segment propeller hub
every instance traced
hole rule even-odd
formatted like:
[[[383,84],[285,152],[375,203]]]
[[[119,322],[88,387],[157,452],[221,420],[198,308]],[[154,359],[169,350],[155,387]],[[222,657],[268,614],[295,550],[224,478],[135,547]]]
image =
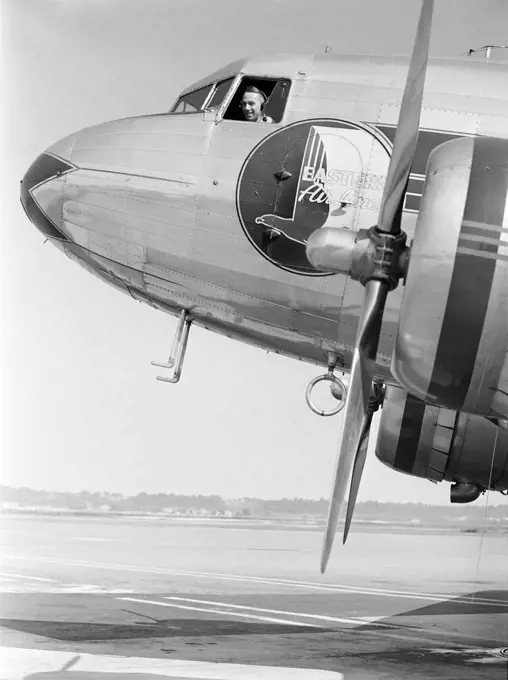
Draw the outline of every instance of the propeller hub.
[[[379,280],[387,283],[390,291],[397,287],[399,279],[404,275],[400,267],[403,253],[407,250],[406,245],[407,235],[402,230],[394,234],[381,231],[376,227],[372,227],[367,233],[372,245],[367,251],[368,258],[363,258],[358,264],[357,269],[352,271],[352,277],[358,280],[364,285],[370,280]]]
[[[306,246],[306,255],[311,264],[317,269],[321,271],[340,273],[350,275],[353,261],[353,256],[357,247],[359,232],[341,228],[323,227],[310,234]]]
[[[307,242],[306,251],[307,257],[313,266],[321,271],[341,273],[359,281],[364,285],[370,280],[380,280],[388,283],[389,290],[393,290],[398,284],[399,279],[403,277],[407,268],[408,252],[406,245],[406,234],[401,231],[395,234],[388,233],[381,231],[376,227],[356,232],[344,229],[328,227],[323,227],[312,233]]]

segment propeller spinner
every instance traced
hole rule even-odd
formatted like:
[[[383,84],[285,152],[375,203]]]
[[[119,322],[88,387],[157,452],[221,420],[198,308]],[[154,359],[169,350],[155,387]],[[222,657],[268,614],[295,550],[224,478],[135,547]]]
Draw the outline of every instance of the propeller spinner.
[[[397,286],[407,260],[406,235],[400,230],[403,203],[417,142],[429,48],[434,0],[423,0],[415,41],[399,115],[398,123],[377,226],[366,232],[355,234],[331,228],[322,228],[312,234],[307,243],[307,257],[315,267],[333,271],[345,271],[365,285],[364,302],[356,340],[345,407],[335,475],[321,557],[321,573],[326,570],[349,483],[350,489],[345,521],[343,543],[347,539],[367,452],[368,437],[373,413],[379,406],[382,397],[380,387],[374,380],[374,368],[381,329],[382,317],[388,293]],[[355,250],[358,255],[363,251],[363,257],[355,257]]]

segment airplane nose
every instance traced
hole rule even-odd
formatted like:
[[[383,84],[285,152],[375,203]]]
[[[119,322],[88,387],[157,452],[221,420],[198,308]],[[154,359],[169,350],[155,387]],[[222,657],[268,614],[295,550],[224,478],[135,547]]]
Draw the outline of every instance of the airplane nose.
[[[28,217],[31,221],[46,237],[59,240],[69,240],[60,228],[60,223],[62,191],[65,174],[75,169],[73,165],[59,158],[48,153],[42,153],[31,165],[21,181],[20,196],[21,202]]]

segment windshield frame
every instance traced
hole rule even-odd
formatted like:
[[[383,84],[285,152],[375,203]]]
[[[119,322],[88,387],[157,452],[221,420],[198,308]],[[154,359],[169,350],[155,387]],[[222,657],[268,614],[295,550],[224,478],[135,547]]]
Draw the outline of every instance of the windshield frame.
[[[236,73],[221,78],[220,80],[213,81],[207,84],[202,85],[195,90],[191,90],[179,95],[168,113],[171,115],[190,115],[198,113],[202,114],[208,111],[220,114],[223,110],[225,105],[227,106],[236,89],[238,80],[242,73]],[[193,111],[176,111],[174,110],[181,100],[188,96],[210,87],[210,89],[200,108]],[[221,103],[212,109],[208,108],[209,104],[215,95],[219,85],[231,79],[229,87]]]
[[[239,74],[234,74],[221,79],[215,82],[210,96],[205,103],[203,111],[209,111],[218,112],[222,110],[226,102],[229,102],[231,96],[234,91],[237,80]],[[212,108],[211,109],[210,105],[220,85],[228,81],[230,81],[228,89],[219,104]]]
[[[178,96],[178,97],[171,108],[168,112],[169,114],[178,115],[186,115],[198,113],[202,113],[207,102],[209,101],[211,93],[214,91],[214,83],[211,83],[201,86],[195,90],[187,92]],[[192,111],[176,111],[175,108],[187,97],[189,97],[204,90],[210,88],[199,108]]]

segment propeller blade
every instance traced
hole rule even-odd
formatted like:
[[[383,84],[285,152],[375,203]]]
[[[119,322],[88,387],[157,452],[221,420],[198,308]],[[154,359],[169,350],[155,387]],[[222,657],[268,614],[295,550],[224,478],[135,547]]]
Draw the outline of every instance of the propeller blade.
[[[372,413],[366,419],[366,420],[359,447],[355,458],[354,463],[346,514],[343,537],[343,544],[345,544],[349,533],[350,526],[352,519],[359,489],[361,479],[367,456],[369,436],[372,419]]]
[[[376,357],[383,311],[389,286],[384,282],[372,280],[366,283],[362,319],[361,317],[352,364],[348,390],[344,409],[342,433],[323,544],[321,560],[321,573],[325,572],[334,541],[340,512],[344,502],[347,488],[356,456],[364,438],[366,428],[370,422],[368,413],[369,399],[372,393],[372,383],[373,363]]]
[[[403,201],[416,148],[430,40],[434,0],[423,0],[417,31],[401,106],[395,138],[378,220],[378,229],[383,232],[396,234],[400,232],[400,225]]]
[[[343,538],[343,545],[346,542],[348,535],[353,515],[363,471],[366,460],[369,440],[370,430],[374,413],[379,408],[384,394],[384,390],[380,383],[373,383],[372,398],[372,402],[369,406],[368,415],[354,464],[346,514]]]
[[[381,328],[381,322],[389,286],[388,282],[374,279],[366,281],[363,308],[353,356],[348,392],[344,409],[342,432],[321,558],[321,573],[326,570],[334,540],[340,513],[344,503],[347,485],[351,477],[350,497],[346,517],[344,540],[347,538],[367,451],[367,439],[372,415],[369,408],[369,399],[373,394],[373,382],[375,363]],[[377,226],[378,231],[395,235],[399,234],[404,197],[416,149],[429,47],[434,0],[423,0],[412,54],[400,110],[398,123]]]

